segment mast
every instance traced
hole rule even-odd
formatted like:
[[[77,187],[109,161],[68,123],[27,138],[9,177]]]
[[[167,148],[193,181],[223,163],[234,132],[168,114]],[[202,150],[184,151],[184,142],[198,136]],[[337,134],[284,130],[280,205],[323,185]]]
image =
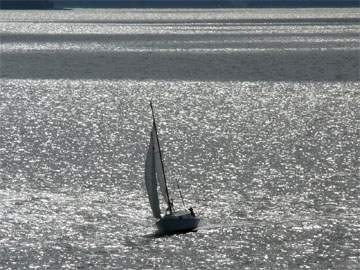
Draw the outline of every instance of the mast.
[[[150,101],[150,106],[152,111],[153,123],[156,135],[157,144],[159,148],[159,152],[161,164],[165,184],[165,188],[168,200],[168,206],[171,214],[172,212],[173,214],[173,209],[172,204],[170,201],[170,199],[167,184],[164,167],[163,161],[162,154],[161,150],[158,136],[156,123],[155,118],[154,110],[152,105],[152,101]]]

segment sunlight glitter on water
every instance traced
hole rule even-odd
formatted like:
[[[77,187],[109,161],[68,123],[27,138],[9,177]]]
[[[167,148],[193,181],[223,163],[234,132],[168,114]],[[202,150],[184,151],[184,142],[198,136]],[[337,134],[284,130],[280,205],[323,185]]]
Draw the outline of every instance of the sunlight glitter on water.
[[[43,256],[52,256],[45,264],[55,267],[116,267],[120,264],[130,269],[141,263],[145,267],[155,267],[166,264],[167,259],[177,269],[187,266],[190,270],[212,265],[213,269],[236,268],[240,264],[251,270],[268,264],[278,268],[291,267],[302,268],[318,266],[323,257],[332,266],[346,265],[350,268],[358,263],[354,258],[359,250],[356,243],[360,232],[356,225],[359,221],[359,187],[353,165],[356,161],[356,151],[349,146],[356,141],[356,111],[358,83],[307,83],[229,82],[103,81],[3,80],[2,85],[2,168],[2,223],[0,229],[5,246],[6,262],[10,263],[20,256],[24,260],[17,265],[30,265],[22,254],[27,253],[32,265],[45,267]],[[179,178],[188,205],[193,205],[203,221],[198,233],[162,239],[142,238],[154,231],[143,185],[143,158],[151,119],[146,104],[151,97],[155,102],[167,170],[170,179]],[[313,125],[321,116],[323,124]],[[338,154],[336,159],[329,159],[334,151]],[[170,186],[178,203],[175,187]],[[149,256],[143,257],[145,251]]]
[[[81,10],[45,12],[1,12],[1,39],[2,79],[0,83],[0,268],[14,269],[271,269],[357,269],[359,265],[360,214],[359,155],[359,80],[357,55],[359,34],[357,9],[307,9],[243,10],[159,10],[105,11]],[[193,207],[202,220],[197,233],[156,238],[154,224],[143,183],[145,151],[151,126],[151,116],[148,105],[150,98],[154,102],[170,191],[178,210],[181,204],[174,179],[178,179],[187,205]]]

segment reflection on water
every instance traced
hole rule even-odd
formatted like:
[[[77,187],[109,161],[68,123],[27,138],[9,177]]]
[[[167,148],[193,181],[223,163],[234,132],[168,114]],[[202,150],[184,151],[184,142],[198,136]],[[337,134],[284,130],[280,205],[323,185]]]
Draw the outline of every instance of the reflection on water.
[[[245,9],[231,10],[159,10],[155,11],[143,10],[80,10],[71,11],[31,12],[24,16],[24,12],[3,12],[1,40],[2,62],[2,77],[14,79],[101,79],[227,81],[359,81],[359,38],[360,34],[357,9],[298,9],[294,10],[280,9],[253,10]]]
[[[236,268],[240,265],[253,269],[270,266],[275,268],[330,267],[354,268],[358,264],[359,218],[359,201],[357,133],[358,83],[308,83],[230,82],[102,81],[4,80],[2,84],[1,185],[2,222],[0,227],[3,246],[2,257],[6,265],[53,267],[117,267],[121,265],[128,268],[164,266],[199,268]],[[143,185],[143,168],[144,156],[151,119],[148,104],[150,97],[155,101],[166,165],[173,195],[180,206],[175,187],[171,180],[179,177],[187,203],[194,205],[204,222],[197,233],[155,239],[142,237],[155,231]]]
[[[354,18],[353,11],[345,9],[332,13],[328,10],[301,10],[296,14],[289,10],[264,12],[243,9],[244,14],[231,10],[214,15],[213,11],[199,12],[199,19],[221,20],[208,25],[192,23],[186,25],[153,23],[113,24],[119,14],[109,9],[108,22],[103,24],[79,23],[65,16],[62,22],[41,24],[41,20],[61,20],[58,13],[39,12],[37,23],[27,21],[25,12],[2,12],[2,26],[13,25],[2,32],[0,107],[0,265],[6,269],[167,269],[359,269],[360,248],[359,118],[358,36],[355,22],[323,24],[236,23],[228,26],[221,21],[224,15],[234,20],[242,16],[265,16],[273,18],[311,17]],[[167,237],[152,237],[155,230],[143,183],[145,150],[151,126],[151,116],[148,104],[150,98],[154,101],[170,190],[177,207],[182,206],[173,179],[179,179],[187,205],[192,205],[203,220],[198,232]],[[180,14],[151,10],[143,13],[146,20],[158,15],[157,20],[179,19]],[[93,11],[75,10],[79,20],[107,20]],[[24,25],[30,26],[28,34],[23,32]],[[127,27],[129,34],[119,33]],[[172,33],[161,34],[160,29]],[[71,30],[77,35],[66,35]]]

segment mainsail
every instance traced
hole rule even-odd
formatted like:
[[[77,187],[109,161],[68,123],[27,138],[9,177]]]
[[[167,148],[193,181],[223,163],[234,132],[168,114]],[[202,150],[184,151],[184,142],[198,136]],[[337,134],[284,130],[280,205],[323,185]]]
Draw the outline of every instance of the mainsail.
[[[154,218],[161,218],[161,213],[159,203],[158,193],[157,188],[157,184],[159,184],[161,192],[165,201],[167,205],[167,210],[171,213],[173,212],[173,208],[171,203],[169,197],[164,170],[162,159],[161,151],[158,138],[155,120],[153,108],[151,102],[150,105],[152,110],[153,118],[153,123],[147,155],[145,163],[145,181],[151,207],[153,214]]]
[[[153,127],[151,133],[154,143],[154,157],[155,165],[156,177],[158,181],[162,195],[163,195],[164,200],[168,206],[169,208],[170,206],[170,201],[168,193],[166,184],[165,175],[163,168],[159,143],[156,130],[155,124],[154,122]]]
[[[152,211],[155,218],[159,218],[161,217],[161,213],[159,203],[157,188],[157,183],[155,171],[154,147],[154,141],[153,136],[151,133],[149,145],[146,158],[145,165],[145,179],[146,187]]]

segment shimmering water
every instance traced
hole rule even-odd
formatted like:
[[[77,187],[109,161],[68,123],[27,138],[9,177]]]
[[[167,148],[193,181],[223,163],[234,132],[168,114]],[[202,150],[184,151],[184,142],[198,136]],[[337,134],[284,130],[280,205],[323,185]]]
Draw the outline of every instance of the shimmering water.
[[[241,9],[237,10],[81,10],[59,11],[1,11],[0,170],[0,269],[295,269],[360,269],[360,199],[359,146],[360,140],[359,9],[268,9],[256,10]],[[187,205],[192,205],[203,221],[197,233],[158,238],[150,236],[155,231],[143,183],[143,164],[151,123],[148,102],[154,100],[171,192],[177,207],[181,207],[174,180],[179,178]]]

